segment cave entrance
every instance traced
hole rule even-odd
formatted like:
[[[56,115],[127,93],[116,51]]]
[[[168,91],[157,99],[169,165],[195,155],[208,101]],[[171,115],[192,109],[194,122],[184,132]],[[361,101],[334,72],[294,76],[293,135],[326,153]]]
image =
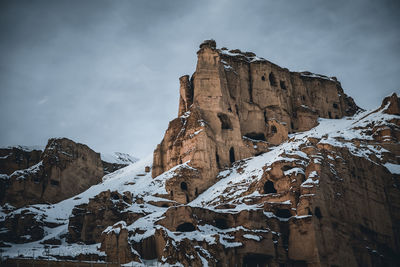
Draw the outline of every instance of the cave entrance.
[[[228,226],[227,220],[223,218],[217,218],[219,219],[215,219],[215,223],[217,228],[222,229],[226,229],[230,228]]]
[[[284,218],[290,218],[292,216],[290,210],[288,209],[277,209],[276,214],[277,217]]]
[[[322,214],[320,208],[318,207],[316,207],[314,211],[315,216],[319,219],[323,218],[322,217]]]
[[[277,133],[277,129],[275,125],[274,125],[272,126],[271,127],[271,131],[273,134]]]
[[[269,79],[271,87],[272,86],[277,86],[277,82],[274,74],[272,72],[269,74]]]
[[[271,262],[272,256],[268,255],[260,254],[248,254],[244,256],[243,261],[243,267],[265,267],[269,266]]]
[[[273,182],[268,180],[264,185],[264,193],[266,194],[277,193],[276,188],[275,190],[274,184]]]
[[[266,139],[264,133],[260,133],[253,132],[249,133],[248,133],[244,135],[246,137],[253,140],[262,141],[266,141]]]
[[[181,182],[180,186],[183,191],[187,191],[188,187],[186,182]]]
[[[176,229],[176,231],[181,232],[191,232],[196,230],[195,226],[192,223],[187,222],[180,224]]]
[[[231,164],[235,162],[235,156],[234,149],[232,146],[229,151],[229,155],[230,161]]]
[[[227,129],[232,130],[233,128],[231,122],[229,118],[226,114],[220,113],[218,115],[219,120],[220,118],[221,125],[221,129]]]

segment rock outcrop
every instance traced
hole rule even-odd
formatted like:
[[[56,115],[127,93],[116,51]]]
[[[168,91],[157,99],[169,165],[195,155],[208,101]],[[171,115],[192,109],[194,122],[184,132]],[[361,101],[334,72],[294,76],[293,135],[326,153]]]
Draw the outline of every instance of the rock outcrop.
[[[316,126],[318,118],[328,118],[337,119],[355,114],[358,108],[351,97],[346,96],[337,79],[305,72],[291,72],[253,54],[236,50],[217,49],[215,41],[209,40],[200,45],[196,70],[190,79],[188,75],[180,77],[180,100],[178,118],[170,122],[164,138],[154,153],[153,178],[179,164],[190,161],[190,166],[200,171],[201,175],[180,175],[175,184],[187,183],[186,195],[189,202],[215,182],[217,173],[237,160],[260,154],[267,151],[269,146],[279,144],[288,139],[288,134],[308,130]],[[179,191],[179,186],[172,186],[168,192]],[[179,198],[171,197],[172,199],[182,202]]]
[[[1,200],[2,203],[7,203],[14,206],[19,207],[30,204],[41,203],[54,203],[73,196],[87,189],[92,185],[99,183],[103,175],[103,168],[99,153],[95,152],[85,145],[74,142],[66,138],[60,139],[50,139],[44,151],[41,155],[41,160],[36,164],[26,169],[15,171],[4,179],[5,187],[5,191]]]
[[[192,77],[184,76],[180,78],[179,118],[171,121],[162,142],[155,150],[153,159],[145,159],[104,177],[102,182],[76,196],[55,204],[34,205],[18,209],[4,204],[0,211],[0,242],[4,255],[12,255],[17,250],[27,254],[34,248],[43,251],[50,243],[54,249],[50,256],[56,259],[91,259],[134,264],[140,266],[164,264],[175,266],[282,266],[296,267],[309,266],[400,266],[400,132],[399,97],[395,94],[384,99],[381,106],[375,110],[365,111],[358,108],[350,97],[346,96],[336,78],[331,78],[306,72],[300,73],[290,72],[250,53],[216,48],[215,41],[209,40],[200,45],[197,68]]]

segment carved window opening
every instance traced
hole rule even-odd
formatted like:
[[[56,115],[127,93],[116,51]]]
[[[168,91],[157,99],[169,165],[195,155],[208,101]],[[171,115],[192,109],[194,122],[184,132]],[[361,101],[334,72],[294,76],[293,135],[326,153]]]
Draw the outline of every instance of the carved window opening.
[[[232,110],[230,106],[228,109],[229,112],[232,112]]]
[[[275,190],[274,184],[273,182],[268,180],[264,185],[264,193],[267,194],[277,193],[276,188]]]
[[[187,188],[187,183],[185,182],[181,182],[180,186],[183,191],[187,191],[188,187]]]
[[[54,186],[59,186],[60,182],[55,180],[50,180],[50,184]]]
[[[265,81],[265,77],[264,74],[261,78],[262,81]]]
[[[221,122],[221,128],[224,129],[228,129],[232,130],[233,128],[231,122],[229,118],[226,114],[220,113],[219,112],[218,116]]]
[[[332,115],[330,111],[328,113],[329,118],[332,119]]]
[[[273,73],[271,72],[269,75],[269,77],[270,85],[275,87],[276,85],[277,87],[277,82],[275,77]]]
[[[287,88],[285,82],[281,80],[280,83],[280,85],[281,89],[286,90]]]
[[[216,220],[215,218],[215,223],[217,228],[222,229],[227,229],[229,228],[226,219],[222,218],[217,218]]]
[[[220,159],[218,154],[216,151],[216,159],[217,167],[220,169],[221,168],[220,163]]]
[[[294,129],[294,125],[292,121],[291,124],[291,129]]]
[[[338,109],[338,104],[337,103],[333,103],[333,108]]]
[[[173,191],[171,189],[170,196],[173,197]]]
[[[322,217],[322,214],[320,208],[318,207],[316,207],[314,211],[315,216],[319,219],[323,218]]]
[[[176,229],[176,231],[181,232],[191,232],[196,230],[195,226],[192,223],[187,222],[180,224]]]
[[[195,188],[195,195],[197,198],[198,194],[198,188]]]
[[[310,210],[311,209],[307,207],[308,215],[313,215],[312,211]]]
[[[290,210],[288,209],[277,209],[276,214],[277,217],[284,218],[290,218],[292,216]]]
[[[273,134],[277,133],[277,129],[276,126],[272,125],[274,126],[271,126],[271,131]]]
[[[189,203],[190,202],[189,197],[186,193],[186,202]]]
[[[264,133],[260,133],[253,132],[249,133],[248,133],[244,135],[245,137],[255,140],[262,141],[266,141],[266,139]]]
[[[235,162],[235,156],[234,149],[232,146],[229,151],[229,154],[230,162],[233,163]]]

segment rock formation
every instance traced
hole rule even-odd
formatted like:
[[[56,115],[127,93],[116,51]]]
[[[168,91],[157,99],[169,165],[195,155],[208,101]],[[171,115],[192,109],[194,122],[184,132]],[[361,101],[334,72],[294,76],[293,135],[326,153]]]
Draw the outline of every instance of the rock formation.
[[[157,146],[152,159],[145,159],[104,177],[102,182],[79,194],[56,204],[34,205],[18,209],[4,204],[0,211],[0,246],[5,255],[15,256],[16,249],[28,254],[31,248],[44,251],[44,247],[51,244],[54,249],[49,255],[55,259],[90,259],[135,264],[141,266],[163,264],[167,266],[285,266],[289,267],[314,266],[400,266],[400,116],[399,99],[396,94],[385,98],[378,109],[367,111],[359,109],[351,98],[345,95],[337,79],[307,72],[297,73],[279,67],[251,53],[237,50],[217,49],[213,40],[200,44],[196,71],[191,78],[187,75],[180,78],[180,96],[178,118],[170,122],[161,144]]]
[[[164,138],[154,153],[153,178],[175,166],[184,162],[190,161],[190,165],[200,171],[201,175],[182,175],[172,187],[167,189],[169,192],[180,191],[179,185],[185,182],[188,186],[186,197],[189,202],[214,183],[217,173],[224,168],[232,165],[234,161],[267,152],[269,146],[279,144],[288,139],[288,134],[308,130],[316,126],[318,118],[340,118],[354,114],[358,109],[352,98],[345,95],[337,79],[305,72],[291,72],[253,54],[236,50],[216,49],[216,41],[208,40],[200,45],[196,70],[190,79],[188,75],[180,77],[180,97],[178,118],[170,122]],[[182,202],[180,196],[174,195],[172,199]]]
[[[26,169],[15,171],[4,180],[5,184],[5,191],[1,202],[10,204],[14,206],[19,207],[30,204],[41,203],[55,203],[59,201],[73,196],[87,189],[92,185],[99,183],[103,175],[103,167],[100,158],[100,154],[95,152],[85,145],[76,143],[66,138],[60,139],[50,139],[44,151],[40,156],[41,161],[34,165]]]

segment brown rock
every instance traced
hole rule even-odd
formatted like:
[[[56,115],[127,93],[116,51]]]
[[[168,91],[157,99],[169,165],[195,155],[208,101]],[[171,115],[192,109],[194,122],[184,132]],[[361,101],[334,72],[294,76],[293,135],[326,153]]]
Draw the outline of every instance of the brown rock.
[[[19,207],[29,204],[50,202],[54,203],[73,196],[87,189],[92,185],[99,183],[103,175],[103,168],[99,153],[95,152],[85,145],[76,143],[66,138],[60,139],[50,139],[41,157],[41,161],[27,169],[15,171],[6,181],[5,192],[1,202],[10,204]]]

